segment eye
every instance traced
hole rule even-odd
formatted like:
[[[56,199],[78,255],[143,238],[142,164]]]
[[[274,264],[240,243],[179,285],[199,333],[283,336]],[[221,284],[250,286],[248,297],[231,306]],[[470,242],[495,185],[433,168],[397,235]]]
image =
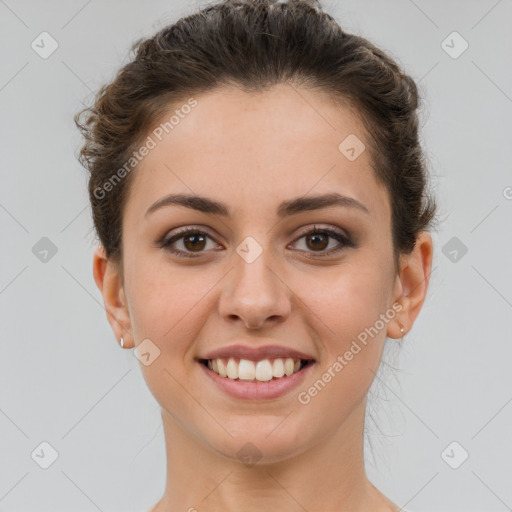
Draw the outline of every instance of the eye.
[[[310,252],[307,250],[311,248],[313,253],[317,252],[321,253],[317,255],[309,255],[306,257],[315,258],[331,255],[342,251],[347,247],[355,247],[355,245],[349,237],[345,234],[329,228],[318,228],[316,225],[313,229],[308,231],[299,237],[297,241],[305,238],[306,252]],[[324,252],[329,245],[329,239],[335,239],[340,247]]]
[[[188,257],[192,258],[200,255],[206,245],[206,240],[212,238],[206,233],[196,228],[187,228],[167,239],[162,240],[158,245],[173,254],[180,256]],[[177,249],[173,246],[178,241],[183,244],[185,250]],[[194,252],[198,253],[197,256]]]
[[[338,253],[342,251],[347,247],[355,247],[355,245],[347,235],[332,229],[326,228],[320,228],[316,227],[304,233],[295,242],[305,238],[306,246],[305,252],[321,253],[317,255],[309,255],[306,257],[315,258],[322,257]],[[186,228],[167,239],[165,238],[157,243],[158,246],[175,255],[191,258],[199,256],[206,248],[208,239],[213,240],[207,233],[196,228]],[[325,252],[325,250],[329,245],[329,239],[333,239],[337,241],[339,247]],[[182,244],[183,249],[176,248],[175,245],[178,242]]]

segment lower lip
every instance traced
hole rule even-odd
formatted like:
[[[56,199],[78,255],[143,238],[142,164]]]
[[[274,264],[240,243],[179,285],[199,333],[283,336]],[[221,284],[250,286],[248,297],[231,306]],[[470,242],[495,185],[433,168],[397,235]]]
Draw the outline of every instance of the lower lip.
[[[198,362],[201,367],[203,372],[224,392],[230,396],[235,398],[253,400],[259,400],[276,398],[286,394],[301,384],[315,363],[310,363],[301,370],[289,376],[285,376],[277,379],[264,382],[254,381],[243,381],[231,379],[227,377],[222,377],[210,369],[202,363]]]

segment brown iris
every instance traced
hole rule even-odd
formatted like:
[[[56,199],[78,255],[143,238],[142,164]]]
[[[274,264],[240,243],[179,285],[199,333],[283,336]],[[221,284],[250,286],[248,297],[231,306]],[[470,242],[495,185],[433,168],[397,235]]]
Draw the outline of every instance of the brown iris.
[[[328,244],[328,240],[329,236],[325,234],[314,233],[307,236],[307,240],[316,240],[316,242],[320,241],[318,240],[322,238],[324,243],[321,243],[321,247],[317,245],[309,248],[319,249],[321,250],[326,248]]]
[[[183,243],[187,250],[192,250],[195,248],[200,250],[204,249],[204,245],[206,240],[205,236],[201,234],[189,234],[183,238]],[[186,242],[191,239],[195,240],[192,243],[190,244]],[[200,247],[196,244],[200,243]]]

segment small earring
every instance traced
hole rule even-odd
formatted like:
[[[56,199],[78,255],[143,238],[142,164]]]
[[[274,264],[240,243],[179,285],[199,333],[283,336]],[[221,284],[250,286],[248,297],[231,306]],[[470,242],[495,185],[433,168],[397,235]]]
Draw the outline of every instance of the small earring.
[[[405,330],[404,326],[400,323],[400,333],[402,333],[402,335],[405,331]]]
[[[124,339],[122,336],[120,342],[121,348],[124,348]]]

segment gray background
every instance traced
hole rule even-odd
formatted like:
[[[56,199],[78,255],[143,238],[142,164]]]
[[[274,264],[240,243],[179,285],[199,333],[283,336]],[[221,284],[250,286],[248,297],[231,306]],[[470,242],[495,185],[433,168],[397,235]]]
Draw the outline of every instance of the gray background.
[[[157,501],[164,491],[165,453],[159,406],[147,389],[133,351],[120,349],[107,322],[101,296],[92,278],[92,255],[95,243],[86,189],[86,173],[74,158],[81,141],[72,116],[127,61],[130,43],[195,10],[202,2],[137,1],[0,1],[1,63],[0,88],[1,150],[0,226],[3,251],[0,269],[1,352],[0,363],[0,511],[142,511]],[[443,221],[434,236],[436,252],[429,296],[417,322],[398,352],[385,355],[398,369],[371,387],[377,424],[367,423],[374,456],[368,450],[368,473],[373,482],[398,504],[416,512],[498,512],[512,509],[511,464],[512,376],[511,310],[512,306],[511,153],[512,97],[511,34],[512,6],[510,0],[430,2],[417,0],[322,2],[347,31],[361,34],[389,52],[419,83],[423,92],[422,131]],[[59,458],[46,470],[30,456],[45,441],[55,448]],[[45,60],[30,46],[46,30],[60,46]],[[58,250],[41,261],[41,238],[48,237]],[[464,41],[448,36],[456,30],[470,46],[454,59]],[[465,449],[470,457],[455,470],[461,459]],[[394,340],[388,340],[390,349],[400,348]]]

